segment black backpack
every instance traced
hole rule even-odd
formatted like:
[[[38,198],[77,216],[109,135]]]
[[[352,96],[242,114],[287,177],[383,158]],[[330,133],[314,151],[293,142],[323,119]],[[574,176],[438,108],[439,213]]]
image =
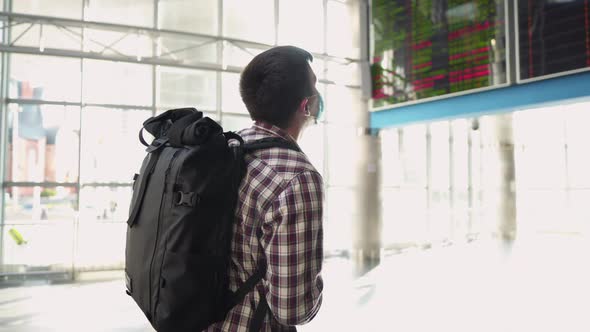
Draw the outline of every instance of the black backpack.
[[[247,152],[273,147],[281,147],[298,150],[297,145],[278,138],[268,138],[245,144],[240,136],[232,132],[224,132],[221,126],[192,107],[168,111],[145,121],[138,137],[147,148],[147,154],[141,166],[140,172],[134,176],[133,192],[128,223],[126,242],[126,263],[125,268],[127,292],[137,303],[154,328],[161,332],[201,331],[213,323],[223,320],[230,309],[244,298],[264,276],[266,268],[258,269],[235,294],[229,290],[228,272],[234,216],[239,186],[245,174],[246,168],[244,157]],[[259,330],[268,304],[263,300],[257,309],[250,329]],[[146,143],[142,135],[144,128],[155,137],[151,144]]]

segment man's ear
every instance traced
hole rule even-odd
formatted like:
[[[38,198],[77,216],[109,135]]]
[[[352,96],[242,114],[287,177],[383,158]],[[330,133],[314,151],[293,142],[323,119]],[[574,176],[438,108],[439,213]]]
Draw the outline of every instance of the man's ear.
[[[298,111],[305,113],[309,112],[309,99],[307,98],[304,98],[301,102]]]

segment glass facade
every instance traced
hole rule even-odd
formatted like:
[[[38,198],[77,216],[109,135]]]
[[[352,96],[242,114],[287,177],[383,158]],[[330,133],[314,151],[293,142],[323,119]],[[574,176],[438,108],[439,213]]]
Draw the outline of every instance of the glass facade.
[[[236,1],[232,0],[143,0],[139,1],[99,0],[3,0],[2,63],[1,173],[3,181],[2,218],[0,222],[0,276],[92,270],[119,269],[123,267],[126,224],[132,179],[145,153],[136,136],[143,121],[170,108],[194,106],[230,130],[238,130],[250,125],[251,121],[239,95],[239,73],[255,55],[275,45],[295,45],[315,53],[313,67],[319,80],[317,89],[325,96],[326,116],[317,126],[308,128],[300,144],[326,180],[326,226],[347,232],[326,232],[327,251],[350,249],[350,213],[338,208],[343,201],[352,201],[354,186],[349,180],[354,171],[351,167],[339,167],[348,156],[325,149],[328,144],[353,142],[357,133],[352,116],[365,110],[360,91],[360,5],[358,1],[312,0],[304,2],[285,0]],[[302,25],[301,17],[312,23]]]
[[[385,249],[406,246],[458,243],[480,236],[488,236],[498,219],[498,190],[503,180],[498,169],[503,166],[497,151],[502,147],[497,132],[486,130],[500,115],[492,115],[474,119],[462,119],[421,124],[381,131],[383,172],[381,190],[383,206],[383,226],[382,239]],[[585,153],[590,136],[584,125],[590,118],[588,112],[589,102],[579,102],[571,104],[516,111],[510,115],[514,137],[511,146],[514,150],[515,182],[512,188],[516,193],[517,237],[526,237],[541,233],[586,234],[590,209],[584,204],[590,197],[590,176],[587,171],[590,165]]]

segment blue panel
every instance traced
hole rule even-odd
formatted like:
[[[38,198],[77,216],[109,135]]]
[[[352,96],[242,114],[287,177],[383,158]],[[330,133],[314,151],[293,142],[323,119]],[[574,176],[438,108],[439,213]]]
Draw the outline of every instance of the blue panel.
[[[561,102],[571,99],[590,97],[590,72],[575,74],[492,90],[420,103],[372,112],[371,117],[371,127],[377,129],[403,125],[408,123],[443,119],[447,118],[470,117],[486,114],[510,111],[521,108]]]

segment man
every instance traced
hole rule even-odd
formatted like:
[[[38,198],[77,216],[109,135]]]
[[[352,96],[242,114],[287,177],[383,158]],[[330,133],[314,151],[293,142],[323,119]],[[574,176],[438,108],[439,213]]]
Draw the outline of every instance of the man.
[[[284,148],[272,148],[258,151],[246,157],[247,172],[240,187],[233,235],[231,265],[229,273],[231,290],[235,291],[258,269],[266,267],[266,275],[245,298],[228,313],[224,321],[212,325],[205,331],[250,331],[257,308],[266,310],[261,325],[261,331],[296,331],[295,325],[305,324],[314,318],[321,306],[323,285],[321,274],[323,251],[322,215],[323,180],[304,153]],[[273,48],[255,57],[241,74],[240,89],[242,98],[255,124],[239,133],[246,142],[268,137],[278,137],[296,143],[304,127],[318,118],[322,104],[321,97],[315,87],[317,79],[308,63],[314,59],[307,51],[291,46]]]

